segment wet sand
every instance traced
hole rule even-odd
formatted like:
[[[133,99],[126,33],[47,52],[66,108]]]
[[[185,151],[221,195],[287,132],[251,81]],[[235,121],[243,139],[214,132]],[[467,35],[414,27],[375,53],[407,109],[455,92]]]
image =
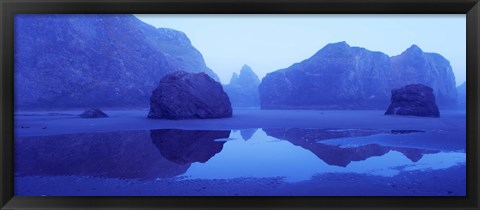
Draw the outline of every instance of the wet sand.
[[[465,196],[466,179],[457,177],[464,177],[465,171],[465,165],[459,165],[440,170],[433,170],[428,173],[421,171],[411,171],[403,172],[393,177],[386,177],[351,173],[347,174],[337,173],[331,173],[314,176],[311,180],[291,183],[285,182],[280,178],[251,178],[219,179],[209,180],[205,179],[183,180],[179,178],[151,180],[136,180],[106,179],[90,177],[67,176],[51,177],[16,177],[22,185],[16,185],[15,193],[24,196],[33,195],[38,196],[45,192],[45,187],[49,188],[47,196],[99,196],[106,195],[129,196],[238,196],[302,196],[306,195],[329,196],[356,196],[360,195],[371,196]]]
[[[385,130],[390,129],[416,130],[423,129],[465,129],[465,112],[446,110],[441,111],[441,118],[436,118],[405,116],[385,116],[384,111],[370,110],[357,110],[353,111],[337,110],[269,110],[247,109],[236,109],[232,118],[195,120],[174,120],[152,119],[147,118],[148,111],[144,110],[122,111],[104,111],[111,117],[107,118],[84,119],[77,116],[81,111],[73,111],[23,112],[15,114],[15,136],[37,136],[78,133],[135,130],[164,129],[209,130],[223,130],[257,128],[328,128],[381,129]]]

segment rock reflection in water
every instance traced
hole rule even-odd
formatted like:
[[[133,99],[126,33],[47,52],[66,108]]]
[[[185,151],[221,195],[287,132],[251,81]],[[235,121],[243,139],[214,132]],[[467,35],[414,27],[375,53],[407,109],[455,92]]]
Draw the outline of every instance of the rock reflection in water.
[[[151,130],[151,139],[163,156],[170,161],[183,165],[195,162],[199,162],[203,163],[207,161],[216,154],[220,152],[223,148],[224,141],[214,141],[218,139],[228,138],[230,134],[230,130],[221,131],[199,130],[188,130],[166,129],[160,129],[158,130]]]
[[[179,175],[184,174],[190,165],[188,164],[180,165],[172,162],[163,157],[151,142],[150,132],[146,131],[124,131],[122,132],[88,133],[33,137],[19,137],[15,139],[15,172],[17,176],[57,176],[72,175],[117,178],[136,178],[141,179],[173,177]]]
[[[243,129],[239,131],[241,132],[240,133],[242,137],[242,139],[246,141],[251,139],[252,137],[258,129]]]
[[[418,130],[391,130],[391,133],[394,134],[403,134],[418,133],[423,133],[426,131]]]
[[[357,137],[368,136],[385,133],[385,131],[369,129],[315,129],[293,128],[287,129],[263,129],[268,135],[277,138],[287,140],[294,139],[297,141],[303,141],[308,142],[312,141],[314,142],[331,139],[340,138]]]
[[[440,151],[435,151],[413,148],[405,148],[399,147],[383,146],[376,144],[371,144],[354,147],[344,148],[337,146],[322,144],[321,140],[340,138],[349,138],[354,137],[369,136],[388,132],[377,130],[341,130],[319,129],[263,129],[266,133],[268,135],[278,139],[286,140],[294,144],[310,151],[329,165],[333,165],[345,167],[353,161],[361,161],[374,156],[381,156],[391,151],[396,151],[400,152],[413,162],[417,162],[422,158],[424,154],[430,154],[437,153]]]

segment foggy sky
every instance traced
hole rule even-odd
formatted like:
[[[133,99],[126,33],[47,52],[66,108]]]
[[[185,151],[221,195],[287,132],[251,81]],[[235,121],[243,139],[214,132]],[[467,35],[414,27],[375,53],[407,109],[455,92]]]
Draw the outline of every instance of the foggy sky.
[[[428,15],[197,15],[193,14],[183,15],[135,15],[141,20],[156,27],[164,27],[183,31],[188,36],[192,43],[203,55],[207,65],[220,77],[222,83],[228,83],[233,72],[239,72],[244,63],[248,65],[258,74],[260,80],[269,72],[288,67],[310,57],[327,44],[336,42],[345,41],[351,46],[362,47],[372,51],[381,51],[390,56],[398,55],[413,44],[417,45],[425,52],[435,52],[440,54],[450,61],[456,78],[457,86],[465,81],[466,69],[466,19],[464,14]]]

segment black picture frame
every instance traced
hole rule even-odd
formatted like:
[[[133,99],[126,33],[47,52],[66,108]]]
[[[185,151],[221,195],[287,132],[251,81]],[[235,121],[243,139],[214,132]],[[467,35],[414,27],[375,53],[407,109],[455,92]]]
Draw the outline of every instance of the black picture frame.
[[[479,126],[480,77],[478,72],[480,68],[479,60],[480,4],[478,0],[316,0],[245,0],[241,1],[229,0],[104,0],[100,1],[86,0],[2,0],[0,5],[1,21],[1,53],[0,128],[0,205],[1,209],[141,209],[308,209],[350,209],[354,208],[409,209],[479,209]],[[46,14],[50,13],[63,14],[148,14],[153,13],[176,14],[341,14],[466,14],[467,68],[467,196],[463,197],[15,197],[13,179],[13,139],[14,135],[13,122],[14,117],[13,110],[13,73],[14,59],[13,54],[14,44],[13,40],[14,14]]]

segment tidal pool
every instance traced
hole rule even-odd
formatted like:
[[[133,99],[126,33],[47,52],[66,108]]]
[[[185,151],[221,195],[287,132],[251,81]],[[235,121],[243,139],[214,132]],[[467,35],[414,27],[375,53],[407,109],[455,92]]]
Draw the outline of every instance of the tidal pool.
[[[15,195],[204,195],[460,195],[465,195],[465,150],[431,148],[425,143],[440,137],[451,138],[451,132],[440,130],[405,130],[289,128],[255,128],[238,130],[199,130],[159,129],[140,131],[103,132],[19,137],[15,138]],[[450,183],[438,183],[445,179],[449,179]],[[402,138],[407,143],[397,140]]]

